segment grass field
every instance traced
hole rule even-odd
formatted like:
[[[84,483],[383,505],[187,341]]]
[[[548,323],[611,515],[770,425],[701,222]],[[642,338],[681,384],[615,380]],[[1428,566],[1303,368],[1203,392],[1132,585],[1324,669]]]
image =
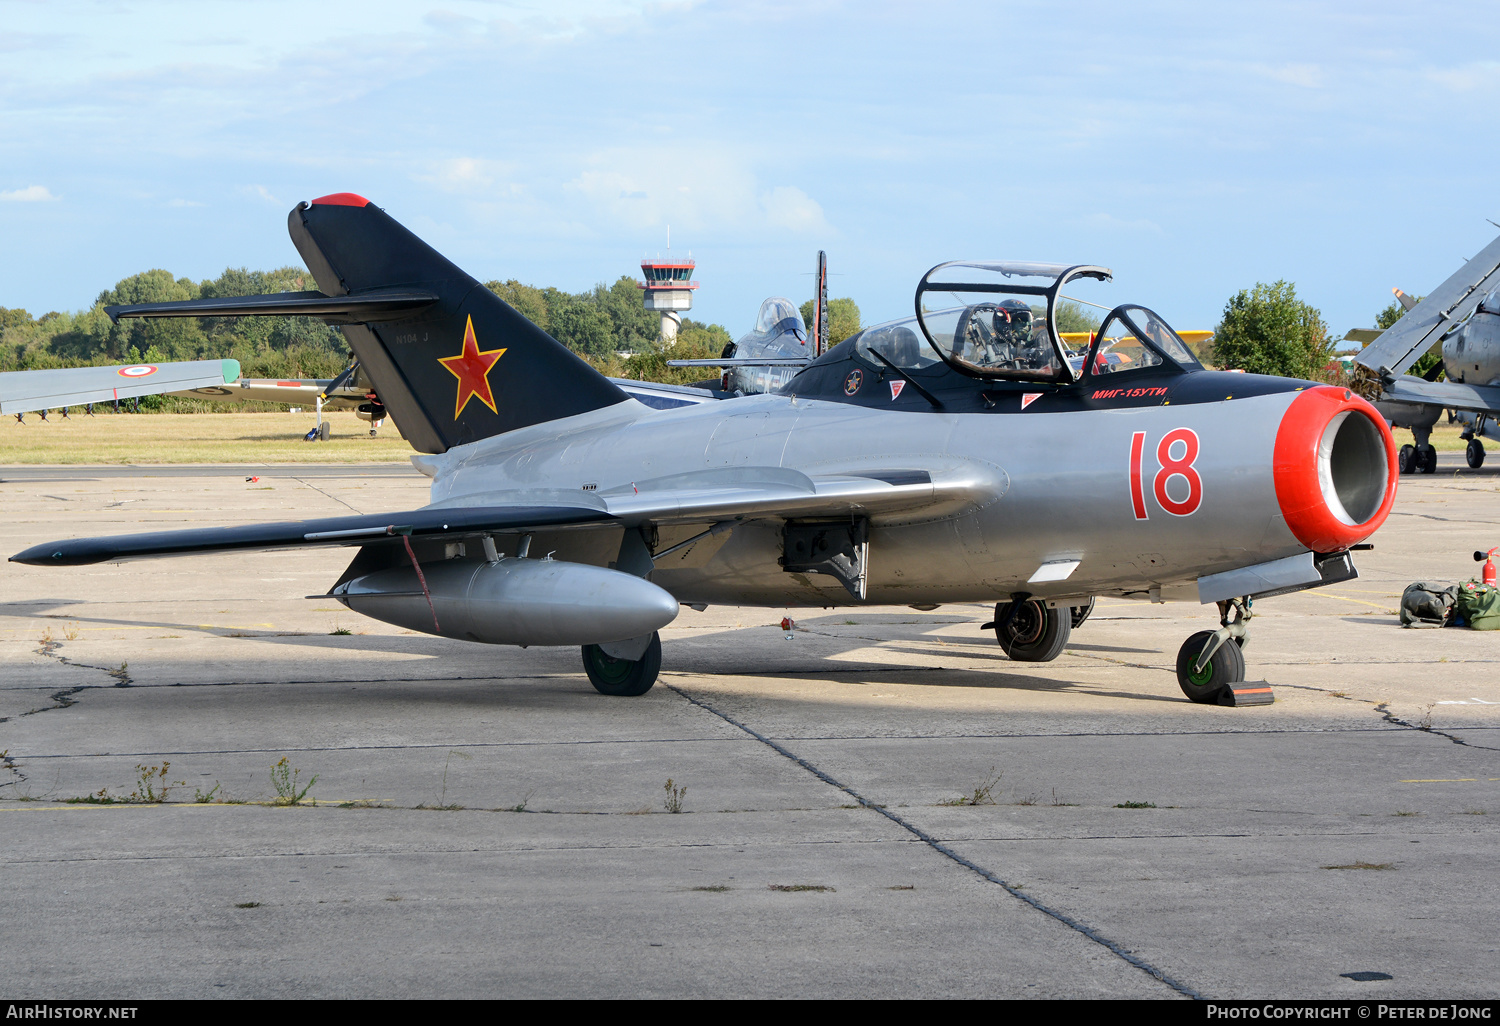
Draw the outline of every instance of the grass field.
[[[1432,432],[1431,444],[1439,451],[1454,451],[1461,452],[1465,450],[1467,443],[1460,438],[1462,424],[1448,424],[1445,417],[1440,417]],[[1403,429],[1395,429],[1392,433],[1398,446],[1409,444],[1413,441],[1411,432]],[[1496,444],[1491,441],[1486,447],[1493,450]]]
[[[46,423],[33,414],[21,424],[9,417],[0,422],[0,465],[37,464],[137,464],[230,463],[235,464],[405,462],[414,451],[388,419],[375,438],[368,437],[369,425],[348,411],[323,415],[333,431],[329,442],[303,442],[303,435],[316,424],[313,413],[109,414],[89,417],[76,413],[67,421],[54,412]]]

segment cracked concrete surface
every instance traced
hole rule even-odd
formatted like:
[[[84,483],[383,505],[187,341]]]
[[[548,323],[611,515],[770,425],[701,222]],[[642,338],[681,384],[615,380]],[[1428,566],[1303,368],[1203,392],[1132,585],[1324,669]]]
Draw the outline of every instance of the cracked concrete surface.
[[[1407,582],[1466,579],[1500,530],[1500,474],[1468,471],[1446,453],[1439,476],[1404,479],[1395,512],[1353,583],[1260,603],[1246,654],[1251,675],[1276,687],[1276,705],[1239,710],[1189,705],[1171,675],[1178,645],[1214,620],[1199,607],[1104,603],[1053,664],[1010,664],[977,628],[992,612],[981,606],[790,611],[803,629],[788,643],[775,626],[783,610],[687,609],[665,634],[662,683],[642,699],[606,699],[589,689],[573,650],[487,648],[409,634],[313,599],[342,569],[347,553],[250,553],[48,571],[7,565],[0,600],[0,799],[4,989],[44,996],[920,996],[1495,997],[1495,842],[1500,781],[1500,636],[1477,632],[1400,630],[1394,611]],[[426,480],[404,468],[258,468],[254,485],[240,468],[20,468],[0,470],[6,553],[55,537],[410,508],[424,501]],[[182,781],[166,805],[79,805],[67,798],[131,792],[142,766],[168,762]],[[271,808],[270,766],[284,756],[314,786],[315,807]],[[688,786],[683,815],[664,811],[663,781]],[[989,805],[946,804],[998,776]],[[1357,984],[1340,973],[1386,971],[1395,979]],[[236,804],[190,802],[213,786]]]

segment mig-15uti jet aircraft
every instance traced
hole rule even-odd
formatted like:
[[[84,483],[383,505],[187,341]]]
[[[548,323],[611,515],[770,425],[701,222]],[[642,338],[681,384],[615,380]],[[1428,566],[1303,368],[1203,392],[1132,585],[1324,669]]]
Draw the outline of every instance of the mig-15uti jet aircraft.
[[[1206,703],[1243,677],[1248,600],[1354,578],[1349,551],[1386,519],[1397,485],[1394,444],[1382,417],[1359,395],[1310,382],[1204,370],[1169,326],[1147,308],[1126,303],[1111,310],[1077,372],[1057,339],[1053,310],[1068,282],[1111,279],[1105,267],[1032,263],[946,263],[918,282],[913,316],[867,329],[816,358],[777,392],[656,411],[633,399],[367,200],[346,192],[297,205],[288,229],[321,294],[246,298],[224,316],[284,306],[337,323],[432,483],[430,506],[385,514],[48,542],[10,557],[25,564],[64,567],[153,556],[252,549],[349,546],[355,555],[327,594],[360,613],[416,631],[497,645],[580,645],[588,679],[605,695],[641,695],[653,685],[663,657],[658,634],[685,604],[815,607],[997,601],[993,630],[1012,660],[1053,660],[1097,595],[1218,602],[1223,627],[1188,637],[1177,656],[1178,681],[1188,698]],[[1044,306],[1046,315],[1019,332],[1011,304]],[[193,302],[136,307],[135,315],[181,314]]]

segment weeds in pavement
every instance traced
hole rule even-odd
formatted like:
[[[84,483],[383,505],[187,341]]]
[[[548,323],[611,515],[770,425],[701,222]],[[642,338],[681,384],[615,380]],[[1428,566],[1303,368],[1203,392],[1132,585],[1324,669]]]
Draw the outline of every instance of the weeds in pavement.
[[[971,793],[937,803],[948,806],[968,806],[991,805],[997,804],[992,796],[992,791],[999,783],[1003,774],[999,772],[992,766],[987,777],[975,785]]]
[[[1156,804],[1152,802],[1144,802],[1126,801],[1128,802],[1118,803],[1113,807],[1123,809],[1138,809],[1157,808]]]
[[[666,795],[664,806],[667,812],[675,814],[682,812],[684,800],[688,790],[686,786],[678,787],[674,785],[674,781],[669,778],[664,785]]]
[[[271,768],[270,775],[276,795],[273,804],[277,806],[295,806],[302,802],[316,782],[318,778],[315,774],[305,786],[300,785],[300,770],[292,768],[287,757],[283,757]]]
[[[186,781],[167,781],[170,762],[164,761],[158,766],[136,765],[137,783],[134,791],[122,801],[134,804],[159,804],[166,801],[172,788],[186,785]]]

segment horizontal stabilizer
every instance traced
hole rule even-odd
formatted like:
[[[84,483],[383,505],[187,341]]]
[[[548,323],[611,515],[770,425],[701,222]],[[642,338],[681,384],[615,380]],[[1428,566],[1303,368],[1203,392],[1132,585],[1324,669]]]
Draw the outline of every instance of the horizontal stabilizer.
[[[203,387],[222,387],[236,381],[241,373],[238,361],[227,359],[183,362],[32,370],[0,373],[0,414],[15,414],[182,391]]]
[[[1430,382],[1416,376],[1402,375],[1393,382],[1386,383],[1381,397],[1394,401],[1440,406],[1445,408],[1479,412],[1500,413],[1500,386],[1473,385],[1450,381]]]
[[[506,506],[434,509],[278,523],[168,531],[129,535],[78,539],[40,544],[10,557],[10,561],[32,565],[72,566],[139,558],[252,549],[273,549],[311,546],[366,545],[406,535],[413,537],[478,534],[611,521],[613,516],[596,508],[561,506]]]
[[[1355,362],[1382,377],[1402,375],[1447,333],[1472,312],[1488,292],[1500,285],[1500,236],[1465,263],[1436,289],[1413,307],[1355,357]]]
[[[440,298],[433,293],[392,288],[380,288],[343,296],[330,296],[318,291],[287,292],[267,295],[223,297],[183,301],[106,306],[105,313],[116,323],[122,318],[155,318],[296,315],[314,317],[332,324],[374,323],[402,319],[430,306]]]

